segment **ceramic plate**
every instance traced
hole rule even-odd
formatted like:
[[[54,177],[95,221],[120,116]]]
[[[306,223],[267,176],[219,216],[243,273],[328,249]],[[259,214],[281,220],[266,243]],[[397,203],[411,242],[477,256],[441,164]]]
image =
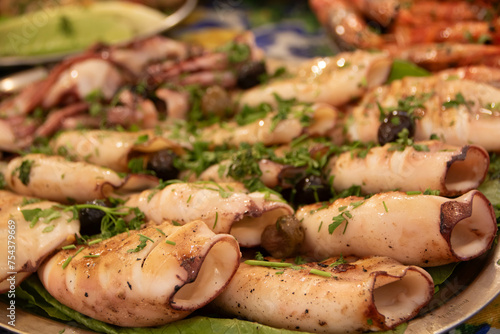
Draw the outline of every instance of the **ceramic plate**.
[[[125,44],[135,39],[151,36],[167,30],[176,25],[186,17],[196,6],[198,0],[185,0],[168,14],[156,10],[136,3],[120,1],[95,2],[86,7],[76,5],[43,9],[37,12],[31,13],[19,18],[3,21],[0,25],[0,40],[4,38],[3,42],[15,52],[22,49],[26,44],[43,42],[41,51],[36,55],[9,55],[5,49],[0,54],[0,67],[24,65],[33,65],[54,62],[85,49],[98,41],[80,36],[85,40],[75,49],[69,50],[67,46],[63,47],[59,45],[54,46],[55,50],[59,47],[62,51],[47,52],[42,48],[50,48],[51,39],[43,35],[59,28],[64,28],[64,18],[74,18],[73,24],[76,29],[87,24],[97,24],[105,19],[110,24],[120,24],[129,29],[124,38],[110,33],[106,36],[109,31],[103,32],[103,36],[117,44]],[[92,14],[99,15],[100,19],[95,22],[86,20],[92,20]],[[8,24],[15,26],[9,29]],[[6,29],[7,32],[2,33],[2,29]],[[72,29],[70,25],[67,29]],[[55,23],[59,26],[54,27]]]

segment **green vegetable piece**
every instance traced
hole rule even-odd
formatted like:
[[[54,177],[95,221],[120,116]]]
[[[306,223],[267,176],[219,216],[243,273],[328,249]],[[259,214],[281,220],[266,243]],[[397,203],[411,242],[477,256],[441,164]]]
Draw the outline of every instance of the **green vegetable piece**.
[[[403,78],[408,76],[417,77],[422,77],[431,76],[430,72],[408,61],[396,59],[393,62],[387,83],[390,83],[396,80],[399,80]]]

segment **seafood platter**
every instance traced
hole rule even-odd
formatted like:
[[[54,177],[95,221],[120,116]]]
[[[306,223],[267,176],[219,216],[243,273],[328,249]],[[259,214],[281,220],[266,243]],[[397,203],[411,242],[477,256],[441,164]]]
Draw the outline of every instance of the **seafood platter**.
[[[495,1],[449,1],[311,0],[306,4],[336,50],[330,55],[293,61],[271,59],[248,29],[213,47],[173,37],[165,31],[185,18],[194,6],[186,1],[180,16],[153,32],[144,32],[125,40],[95,43],[75,52],[61,42],[53,54],[0,55],[3,66],[40,63],[46,66],[0,79],[0,280],[2,328],[17,333],[326,333],[444,333],[452,330],[494,301],[500,292],[500,248],[498,244],[500,193],[500,10]],[[65,38],[78,31],[78,15],[65,10],[57,24]]]

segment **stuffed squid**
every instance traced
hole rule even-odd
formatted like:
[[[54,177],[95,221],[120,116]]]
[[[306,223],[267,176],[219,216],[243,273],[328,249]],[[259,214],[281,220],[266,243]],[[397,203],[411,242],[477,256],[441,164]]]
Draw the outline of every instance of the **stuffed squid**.
[[[62,250],[43,264],[38,272],[41,282],[51,295],[65,305],[79,312],[99,320],[124,327],[140,327],[161,325],[183,318],[212,300],[224,289],[238,267],[240,256],[238,244],[232,236],[225,234],[215,235],[202,221],[194,221],[182,226],[174,226],[168,222],[124,233],[90,246],[78,246],[74,249]]]

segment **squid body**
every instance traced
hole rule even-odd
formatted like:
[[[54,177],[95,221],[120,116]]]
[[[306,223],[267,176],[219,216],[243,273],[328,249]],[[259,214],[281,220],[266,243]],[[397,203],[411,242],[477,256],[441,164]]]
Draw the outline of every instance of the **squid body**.
[[[418,142],[418,147],[426,149],[418,149],[413,146],[407,146],[400,150],[396,149],[394,145],[388,144],[372,148],[363,156],[350,151],[331,158],[327,168],[333,179],[333,187],[338,191],[347,189],[353,185],[359,185],[364,194],[377,193],[397,189],[401,191],[413,191],[438,190],[441,196],[453,196],[460,195],[478,187],[486,177],[489,165],[489,154],[482,147],[475,145],[455,146],[436,141]]]
[[[139,231],[130,231],[82,249],[62,250],[43,264],[38,272],[41,281],[49,293],[62,303],[79,312],[105,322],[125,327],[140,327],[161,325],[183,318],[212,300],[224,289],[238,267],[241,254],[237,242],[232,236],[225,234],[215,235],[202,221],[194,221],[179,227],[168,223],[147,227]]]
[[[403,263],[424,266],[436,266],[458,261],[469,260],[482,254],[490,248],[497,232],[497,226],[494,212],[491,204],[483,194],[475,189],[455,199],[429,195],[411,195],[401,192],[389,192],[377,194],[367,199],[359,197],[349,197],[337,200],[330,205],[314,204],[302,207],[296,212],[296,216],[302,223],[305,235],[302,252],[318,259],[339,254],[361,256],[381,255],[393,258]]]
[[[9,189],[19,194],[62,202],[83,202],[110,196],[117,189],[124,191],[137,191],[157,185],[158,181],[155,177],[144,175],[130,175],[126,177],[122,177],[113,170],[84,162],[71,162],[60,156],[49,156],[41,154],[29,154],[24,156],[14,158],[5,166],[4,175]]]
[[[71,219],[73,214],[59,209],[51,210],[51,214],[35,219],[33,214],[27,221],[23,213],[29,212],[34,213],[52,209],[58,203],[45,201],[22,205],[24,197],[7,191],[0,191],[0,248],[2,252],[0,259],[0,293],[6,292],[14,281],[16,286],[24,279],[36,271],[43,260],[61,246],[73,242],[75,235],[79,233],[80,227],[80,221]]]
[[[193,220],[199,219],[203,221],[216,233],[229,233],[234,236],[242,247],[252,247],[260,245],[262,231],[268,226],[275,223],[279,216],[293,214],[293,209],[276,195],[257,192],[249,192],[239,183],[194,182],[194,183],[173,183],[160,190],[146,190],[137,195],[132,195],[125,205],[138,208],[145,213],[146,218],[158,223],[168,220],[183,224]]]
[[[348,263],[336,264],[334,258],[318,263],[312,263],[290,268],[276,268],[250,265],[243,263],[225,290],[215,301],[216,306],[237,316],[275,327],[309,332],[330,333],[350,333],[373,330],[388,330],[416,315],[420,309],[428,303],[432,296],[434,289],[432,279],[428,273],[419,267],[402,265],[393,259],[382,257],[372,257]],[[324,275],[312,275],[313,270]]]

